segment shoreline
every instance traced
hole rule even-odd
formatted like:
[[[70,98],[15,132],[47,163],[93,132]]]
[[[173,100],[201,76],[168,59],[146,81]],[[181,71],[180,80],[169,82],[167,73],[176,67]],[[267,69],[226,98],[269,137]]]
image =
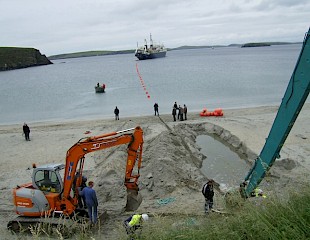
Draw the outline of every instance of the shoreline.
[[[80,121],[83,122],[87,121],[104,120],[114,120],[114,115],[112,112],[111,115],[97,115],[87,116],[75,118],[63,118],[65,119],[57,118],[34,121],[22,121],[19,123],[15,122],[15,121],[11,123],[1,123],[0,121],[0,128],[3,127],[15,125],[22,124],[25,122],[29,125],[43,124],[64,123]],[[265,108],[274,107],[278,107],[280,103],[279,104],[261,105],[246,106],[242,107],[243,106],[225,108],[221,107],[217,107],[223,109],[223,111],[235,111],[246,109]],[[123,119],[128,118],[151,117],[154,115],[152,111],[149,112],[152,112],[147,114],[133,115],[128,114],[122,115],[119,116]],[[199,114],[201,110],[205,107],[203,107],[199,110],[193,110],[188,112],[188,114]],[[169,113],[163,113],[162,116],[167,115],[172,115]],[[212,107],[212,109],[206,108],[209,110],[214,110]]]
[[[101,117],[97,116],[92,118],[81,118],[63,119],[41,120],[43,121],[26,122],[29,125],[35,126],[50,125],[65,124],[76,123],[80,123],[102,121],[114,121],[114,115],[112,115],[108,117]],[[267,106],[262,106],[246,107],[226,108],[222,108],[224,113],[228,113],[236,111],[244,111],[248,110],[266,108],[266,109],[275,108],[279,107],[279,105],[269,105]],[[128,120],[132,118],[136,119],[137,118],[142,118],[155,117],[151,114],[147,114],[149,115],[135,115],[127,116],[125,115],[124,117],[120,116],[121,120]],[[25,122],[23,122],[18,123],[0,123],[0,128],[4,128],[21,126]],[[203,118],[199,116],[200,111],[190,111],[189,113],[188,111],[188,116],[194,117],[191,119],[197,119],[197,115],[200,118]],[[164,114],[160,114],[160,116],[164,116],[166,118],[167,116],[171,116],[171,114],[165,113]],[[310,105],[310,103],[306,103],[305,105]]]

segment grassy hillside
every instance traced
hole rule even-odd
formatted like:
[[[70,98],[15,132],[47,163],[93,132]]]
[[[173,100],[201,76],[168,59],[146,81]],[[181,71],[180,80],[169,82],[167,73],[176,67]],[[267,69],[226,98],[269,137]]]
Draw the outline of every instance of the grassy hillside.
[[[27,48],[7,47],[0,47],[0,71],[10,70],[23,68],[43,65],[52,64],[47,58],[46,56],[41,54],[39,50],[32,48]]]
[[[61,59],[72,58],[77,58],[83,57],[100,56],[107,55],[124,54],[133,53],[136,51],[134,50],[128,50],[112,51],[108,51],[102,50],[104,51],[88,51],[84,52],[68,53],[64,54],[54,55],[47,57],[51,60]]]
[[[181,216],[177,218],[172,218],[162,217],[147,225],[143,230],[140,239],[164,239],[207,240],[238,239],[242,240],[285,239],[310,239],[310,195],[309,188],[302,192],[296,192],[294,189],[287,200],[269,197],[265,198],[254,198],[246,200],[239,199],[235,205],[225,210],[229,214],[224,214],[212,213],[204,217],[192,216]]]

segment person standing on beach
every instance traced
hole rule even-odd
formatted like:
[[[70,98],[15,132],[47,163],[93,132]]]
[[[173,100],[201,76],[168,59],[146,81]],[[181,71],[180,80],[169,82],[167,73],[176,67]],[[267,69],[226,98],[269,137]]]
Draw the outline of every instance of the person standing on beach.
[[[187,107],[184,103],[183,113],[184,111],[184,120],[187,120]]]
[[[90,221],[92,224],[96,224],[97,222],[98,211],[97,213],[98,202],[95,190],[93,189],[94,183],[93,181],[89,181],[88,186],[86,187],[81,191],[79,193],[80,196],[85,197],[86,204]],[[79,190],[81,190],[80,188]]]
[[[115,116],[115,120],[119,120],[119,109],[117,107],[117,105],[114,111]]]
[[[205,199],[205,213],[207,214],[211,211],[213,207],[214,187],[214,181],[215,180],[211,179],[206,183],[205,184],[202,189],[202,194],[204,195]]]
[[[175,102],[173,107],[177,109],[178,109],[177,102]]]
[[[179,120],[182,121],[183,121],[183,118],[184,110],[180,105],[179,108]]]
[[[30,129],[28,125],[25,123],[24,122],[23,128],[23,132],[25,136],[25,140],[28,141],[30,141],[30,136],[29,138],[30,133]]]
[[[158,103],[155,103],[154,106],[155,115],[156,117],[156,112],[159,117],[158,107],[159,109]]]
[[[177,119],[180,120],[180,117],[181,113],[180,115],[181,108],[180,104],[178,108],[177,107],[178,112],[178,116]]]
[[[172,113],[174,121],[176,121],[176,112],[177,110],[174,106],[172,112]]]

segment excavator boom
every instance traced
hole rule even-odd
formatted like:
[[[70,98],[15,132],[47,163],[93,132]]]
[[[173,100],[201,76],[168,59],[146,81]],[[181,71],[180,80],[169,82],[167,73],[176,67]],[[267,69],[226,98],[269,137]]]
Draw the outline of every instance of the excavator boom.
[[[142,159],[143,137],[143,130],[138,126],[135,128],[119,131],[81,139],[67,151],[65,164],[49,164],[39,167],[34,166],[32,177],[32,183],[20,185],[13,189],[13,196],[16,213],[20,216],[17,220],[9,221],[8,228],[18,230],[21,223],[37,222],[42,216],[51,216],[56,213],[66,216],[71,216],[78,211],[78,200],[79,194],[78,190],[81,183],[85,158],[86,154],[96,151],[124,144],[127,144],[127,159],[124,184],[128,190],[126,210],[131,211],[136,210],[143,201],[139,193],[138,182],[140,175],[139,170],[141,166]],[[60,171],[64,169],[64,177],[61,178]],[[132,173],[135,167],[135,174]],[[73,189],[74,195],[71,194]]]
[[[255,188],[257,187],[273,164],[276,158],[280,157],[280,151],[302,108],[306,100],[310,90],[310,27],[308,31],[305,35],[301,51],[292,75],[273,124],[268,137],[262,150],[245,179],[246,184],[242,192],[245,197],[249,197]]]

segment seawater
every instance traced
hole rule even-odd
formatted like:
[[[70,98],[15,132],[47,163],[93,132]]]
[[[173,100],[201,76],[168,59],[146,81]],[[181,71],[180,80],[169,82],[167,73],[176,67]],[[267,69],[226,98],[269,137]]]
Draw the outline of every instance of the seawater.
[[[159,103],[159,114],[171,114],[172,106],[176,100],[179,105],[187,104],[189,112],[198,111],[205,107],[211,111],[217,108],[227,109],[280,104],[300,52],[301,44],[253,48],[226,47],[170,51],[165,58],[142,61],[136,60],[133,54],[103,56],[56,60],[53,65],[42,66],[10,71],[0,72],[0,124],[10,124],[27,122],[62,121],[77,119],[114,118],[113,111],[116,105],[120,110],[120,117],[152,115],[154,102]],[[94,88],[97,82],[106,84],[106,94],[96,94]],[[143,80],[143,84],[138,75],[137,68]]]
[[[251,166],[235,152],[234,153],[233,149],[226,144],[221,143],[219,139],[214,136],[203,135],[199,135],[196,139],[198,146],[201,147],[201,153],[207,157],[203,162],[201,169],[205,176],[213,179],[220,184],[223,190],[232,187],[238,186],[242,182],[245,175],[250,169]]]

